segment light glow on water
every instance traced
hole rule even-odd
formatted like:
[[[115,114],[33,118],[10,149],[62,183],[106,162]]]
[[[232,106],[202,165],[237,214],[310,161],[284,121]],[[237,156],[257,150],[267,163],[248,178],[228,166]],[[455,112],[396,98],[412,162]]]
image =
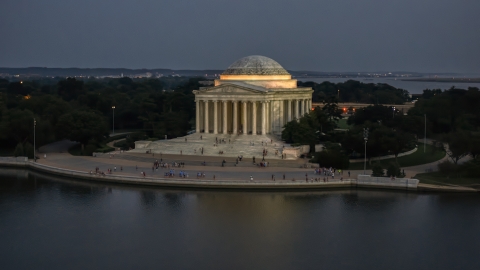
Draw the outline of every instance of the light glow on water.
[[[480,220],[480,197],[476,194],[428,194],[400,191],[370,190],[337,190],[302,192],[262,192],[174,190],[83,182],[22,171],[0,169],[0,263],[3,269],[141,269],[150,268],[173,269],[480,269],[478,251]]]

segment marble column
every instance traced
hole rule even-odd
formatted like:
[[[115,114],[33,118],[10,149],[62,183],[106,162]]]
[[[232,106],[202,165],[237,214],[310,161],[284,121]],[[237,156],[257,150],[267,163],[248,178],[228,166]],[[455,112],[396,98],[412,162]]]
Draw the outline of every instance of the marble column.
[[[262,101],[262,107],[261,120],[262,118],[261,127],[261,134],[264,135],[266,134],[266,118],[267,120],[266,111],[266,102],[264,101]]]
[[[271,133],[272,129],[272,121],[271,114],[272,116],[271,109],[272,102],[269,101],[268,100],[266,104],[267,110],[266,109],[267,115],[267,133]]]
[[[292,120],[292,100],[288,100],[287,103],[287,122],[293,121]]]
[[[299,114],[300,116],[299,108],[300,102],[297,98],[297,100],[295,100],[295,117],[297,120],[300,118]]]
[[[242,118],[243,122],[242,120],[243,128],[243,134],[248,134],[247,131],[247,103],[246,101],[242,101],[242,112],[243,120]]]
[[[216,134],[218,134],[218,101],[216,100],[213,101],[214,111],[214,115],[213,119],[214,123],[214,129],[213,133]]]
[[[197,100],[196,103],[196,133],[200,133],[200,110],[199,105],[200,107],[200,101]]]
[[[257,126],[256,128],[257,112],[257,104],[254,100],[252,103],[252,135],[256,135],[256,130]]]
[[[233,134],[236,135],[237,135],[238,131],[238,102],[236,101],[232,101],[233,103]]]
[[[210,101],[206,100],[203,102],[205,103],[204,110],[205,121],[204,122],[204,133],[209,133],[209,110],[208,106],[209,102]]]
[[[223,134],[227,134],[228,133],[227,124],[228,123],[227,118],[227,108],[228,102],[226,101],[222,101],[223,105]]]
[[[282,99],[279,103],[279,108],[278,112],[279,116],[279,130],[281,131],[285,123],[285,101],[283,100]]]

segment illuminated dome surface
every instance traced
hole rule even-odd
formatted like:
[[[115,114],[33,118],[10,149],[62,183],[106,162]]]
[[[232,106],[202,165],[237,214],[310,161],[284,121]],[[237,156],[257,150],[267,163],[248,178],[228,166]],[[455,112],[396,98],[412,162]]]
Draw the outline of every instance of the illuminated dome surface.
[[[236,61],[225,70],[221,75],[290,75],[279,63],[272,59],[264,56],[253,55],[251,56],[244,57]]]

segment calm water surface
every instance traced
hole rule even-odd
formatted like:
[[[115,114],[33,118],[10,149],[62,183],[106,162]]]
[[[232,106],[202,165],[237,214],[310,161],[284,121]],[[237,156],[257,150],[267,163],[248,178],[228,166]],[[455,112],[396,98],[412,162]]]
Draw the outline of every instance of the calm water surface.
[[[0,269],[480,269],[480,195],[424,194],[370,190],[347,190],[304,192],[237,192],[170,190],[88,183],[20,171],[0,169]]]

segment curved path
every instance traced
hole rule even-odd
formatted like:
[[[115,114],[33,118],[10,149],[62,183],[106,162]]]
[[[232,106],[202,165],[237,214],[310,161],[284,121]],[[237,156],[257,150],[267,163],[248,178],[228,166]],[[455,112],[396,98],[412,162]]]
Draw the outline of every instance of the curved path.
[[[307,160],[271,160],[276,166],[268,167],[260,167],[253,165],[252,160],[247,158],[235,165],[235,158],[226,158],[215,156],[159,155],[115,152],[111,154],[104,154],[97,157],[73,156],[69,154],[68,149],[77,142],[65,140],[44,146],[39,149],[40,157],[37,161],[38,164],[60,169],[76,171],[87,175],[90,171],[95,173],[95,167],[106,173],[112,169],[111,178],[121,177],[130,179],[133,184],[141,179],[154,182],[161,179],[166,182],[180,180],[177,173],[182,171],[188,174],[190,184],[195,179],[195,185],[202,185],[202,181],[223,181],[229,185],[241,185],[242,183],[267,185],[288,184],[302,185],[308,180],[319,180],[313,184],[307,184],[309,188],[333,186],[342,186],[347,187],[357,179],[358,175],[363,174],[363,170],[348,170],[339,175],[337,171],[335,178],[328,178],[327,185],[321,185],[324,181],[324,176],[314,174],[314,168],[300,168]],[[161,159],[167,162],[188,160],[187,165],[181,168],[175,167],[176,177],[166,179],[164,174],[170,170],[166,168],[152,169],[153,161]],[[405,167],[406,178],[412,178],[418,173],[422,173],[430,169],[435,170],[438,163],[448,158],[447,157],[432,163],[409,167]],[[222,159],[227,159],[227,167],[220,166]],[[211,166],[200,166],[200,160],[204,160]],[[197,172],[206,175],[197,180]],[[426,188],[434,190],[435,186]],[[143,171],[147,178],[143,179]],[[181,184],[187,186],[187,182]],[[250,182],[251,177],[255,180]]]

